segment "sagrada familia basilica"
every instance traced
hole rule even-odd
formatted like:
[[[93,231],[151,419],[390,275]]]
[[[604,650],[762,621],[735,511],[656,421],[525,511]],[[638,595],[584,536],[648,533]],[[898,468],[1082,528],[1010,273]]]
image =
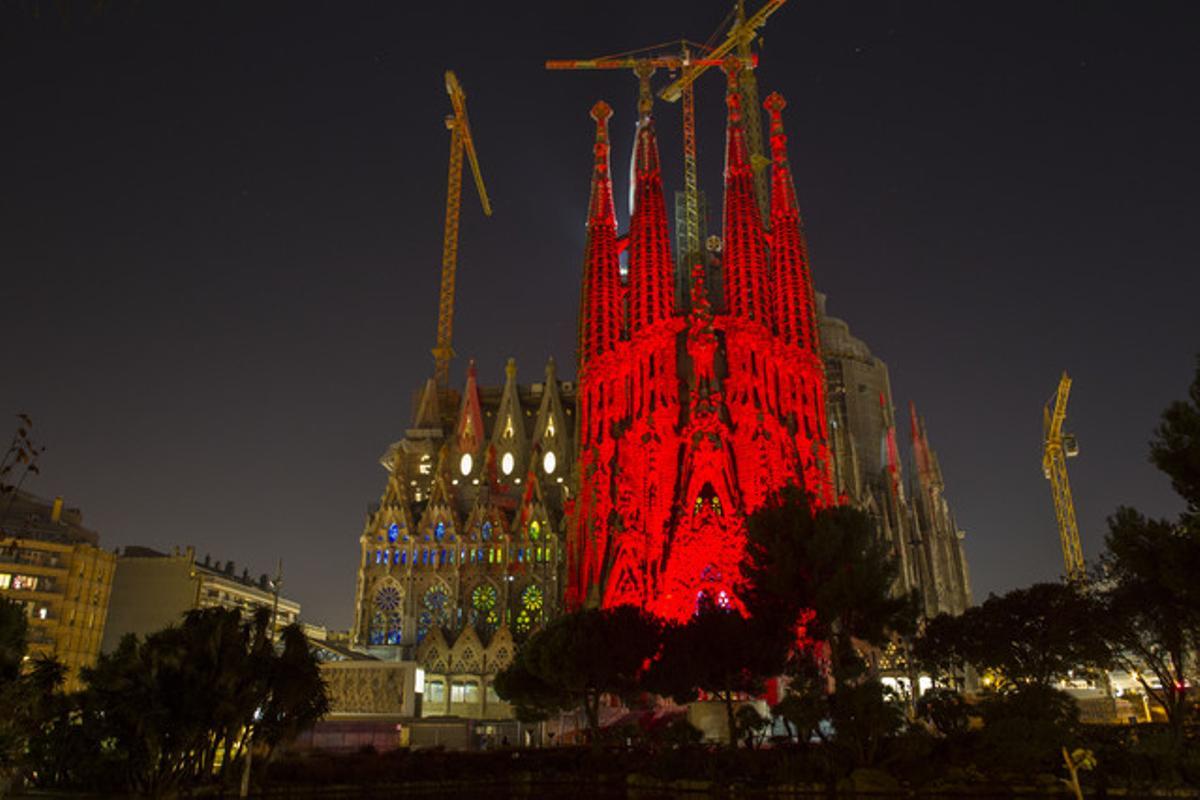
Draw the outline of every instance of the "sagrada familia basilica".
[[[922,419],[910,410],[909,442],[913,467],[904,470],[887,367],[838,319],[828,316],[814,288],[788,156],[784,98],[772,93],[763,105],[769,120],[769,191],[758,191],[747,139],[746,115],[761,113],[744,85],[753,78],[732,59],[725,68],[727,113],[722,236],[711,238],[702,264],[690,264],[673,251],[653,116],[646,109],[638,122],[632,162],[633,204],[628,232],[617,230],[608,125],[612,110],[601,101],[592,108],[595,130],[575,382],[561,380],[553,360],[535,382],[519,383],[516,363],[508,361],[503,386],[480,386],[472,364],[460,392],[440,390],[432,379],[418,392],[412,424],[381,458],[387,478],[378,504],[370,508],[360,539],[353,646],[380,659],[415,661],[424,669],[424,713],[488,718],[502,712],[490,683],[524,638],[554,616],[571,609],[632,603],[667,619],[687,619],[702,595],[735,609],[744,520],[774,491],[790,483],[802,486],[816,504],[850,503],[868,509],[902,566],[896,592],[918,591],[925,614],[960,613],[972,602],[962,537],[945,498],[943,478]]]

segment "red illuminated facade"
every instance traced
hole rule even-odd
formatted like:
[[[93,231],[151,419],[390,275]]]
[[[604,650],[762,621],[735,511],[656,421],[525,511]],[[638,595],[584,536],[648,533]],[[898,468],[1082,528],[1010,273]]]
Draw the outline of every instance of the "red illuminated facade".
[[[608,125],[611,109],[602,102],[593,107],[596,136],[581,302],[578,383],[578,490],[568,561],[567,606],[636,604],[668,619],[687,618],[704,592],[723,605],[738,605],[735,589],[744,542],[744,519],[774,491],[792,482],[804,486],[818,504],[834,501],[828,463],[824,377],[811,280],[782,124],[783,99],[776,93],[767,98],[772,161],[769,229],[760,214],[743,126],[738,63],[727,67],[727,126],[722,263],[724,308],[713,308],[699,264],[691,271],[692,310],[684,316],[674,309],[674,267],[654,122],[648,114],[639,121],[633,158],[634,202],[627,237],[619,237],[614,210]],[[620,256],[627,248],[628,270],[622,275]]]

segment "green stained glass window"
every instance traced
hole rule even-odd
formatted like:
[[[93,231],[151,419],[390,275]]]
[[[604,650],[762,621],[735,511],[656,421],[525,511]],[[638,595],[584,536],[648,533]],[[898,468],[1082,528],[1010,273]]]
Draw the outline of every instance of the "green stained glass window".
[[[499,616],[498,593],[495,587],[489,584],[481,584],[476,586],[471,595],[471,624],[482,633],[493,633],[499,625]]]

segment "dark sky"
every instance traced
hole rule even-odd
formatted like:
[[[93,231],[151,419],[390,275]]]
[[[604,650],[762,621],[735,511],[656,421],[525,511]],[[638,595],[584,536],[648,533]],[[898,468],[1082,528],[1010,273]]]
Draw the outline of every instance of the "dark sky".
[[[616,106],[614,168],[622,198],[634,124],[634,79],[622,73],[544,73],[544,58],[599,56],[681,37],[705,41],[729,9],[725,0],[628,2],[120,2],[99,16],[29,15],[23,2],[0,0],[0,260],[5,348],[0,413],[30,412],[47,451],[34,491],[79,505],[106,545],[187,545],[266,573],[283,556],[286,588],[312,621],[349,626],[363,512],[384,486],[377,457],[409,423],[411,390],[431,372],[448,144],[443,69],[455,68],[468,93],[472,124],[496,215],[485,220],[468,183],[464,207],[455,347],[495,383],[512,354],[525,381],[536,380],[550,354],[571,374],[593,125],[586,112],[600,96]],[[890,367],[898,406],[914,399],[926,419],[966,541],[977,597],[1059,575],[1062,564],[1048,487],[1040,471],[1041,408],[1065,366],[1076,379],[1068,422],[1083,450],[1070,464],[1086,555],[1099,554],[1106,516],[1121,502],[1166,515],[1181,505],[1146,459],[1146,442],[1163,406],[1184,394],[1199,349],[1200,71],[1194,3],[1009,2],[791,2],[768,22],[759,84],[785,94],[793,164],[806,217],[817,289]],[[717,201],[722,148],[721,82],[714,73],[698,91],[702,178]],[[658,107],[669,184],[679,185],[677,107]]]

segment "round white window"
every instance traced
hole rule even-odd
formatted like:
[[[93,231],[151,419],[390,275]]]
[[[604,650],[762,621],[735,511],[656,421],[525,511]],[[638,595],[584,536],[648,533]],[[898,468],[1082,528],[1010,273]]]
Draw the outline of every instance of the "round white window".
[[[459,466],[461,474],[465,477],[471,473],[473,466],[473,456],[469,453],[464,453],[461,457]]]
[[[512,473],[515,467],[515,458],[512,452],[505,452],[502,457],[501,462],[501,467],[502,471],[506,476]]]
[[[552,474],[556,468],[556,456],[553,451],[549,451],[544,454],[543,461],[543,468],[546,474]]]

